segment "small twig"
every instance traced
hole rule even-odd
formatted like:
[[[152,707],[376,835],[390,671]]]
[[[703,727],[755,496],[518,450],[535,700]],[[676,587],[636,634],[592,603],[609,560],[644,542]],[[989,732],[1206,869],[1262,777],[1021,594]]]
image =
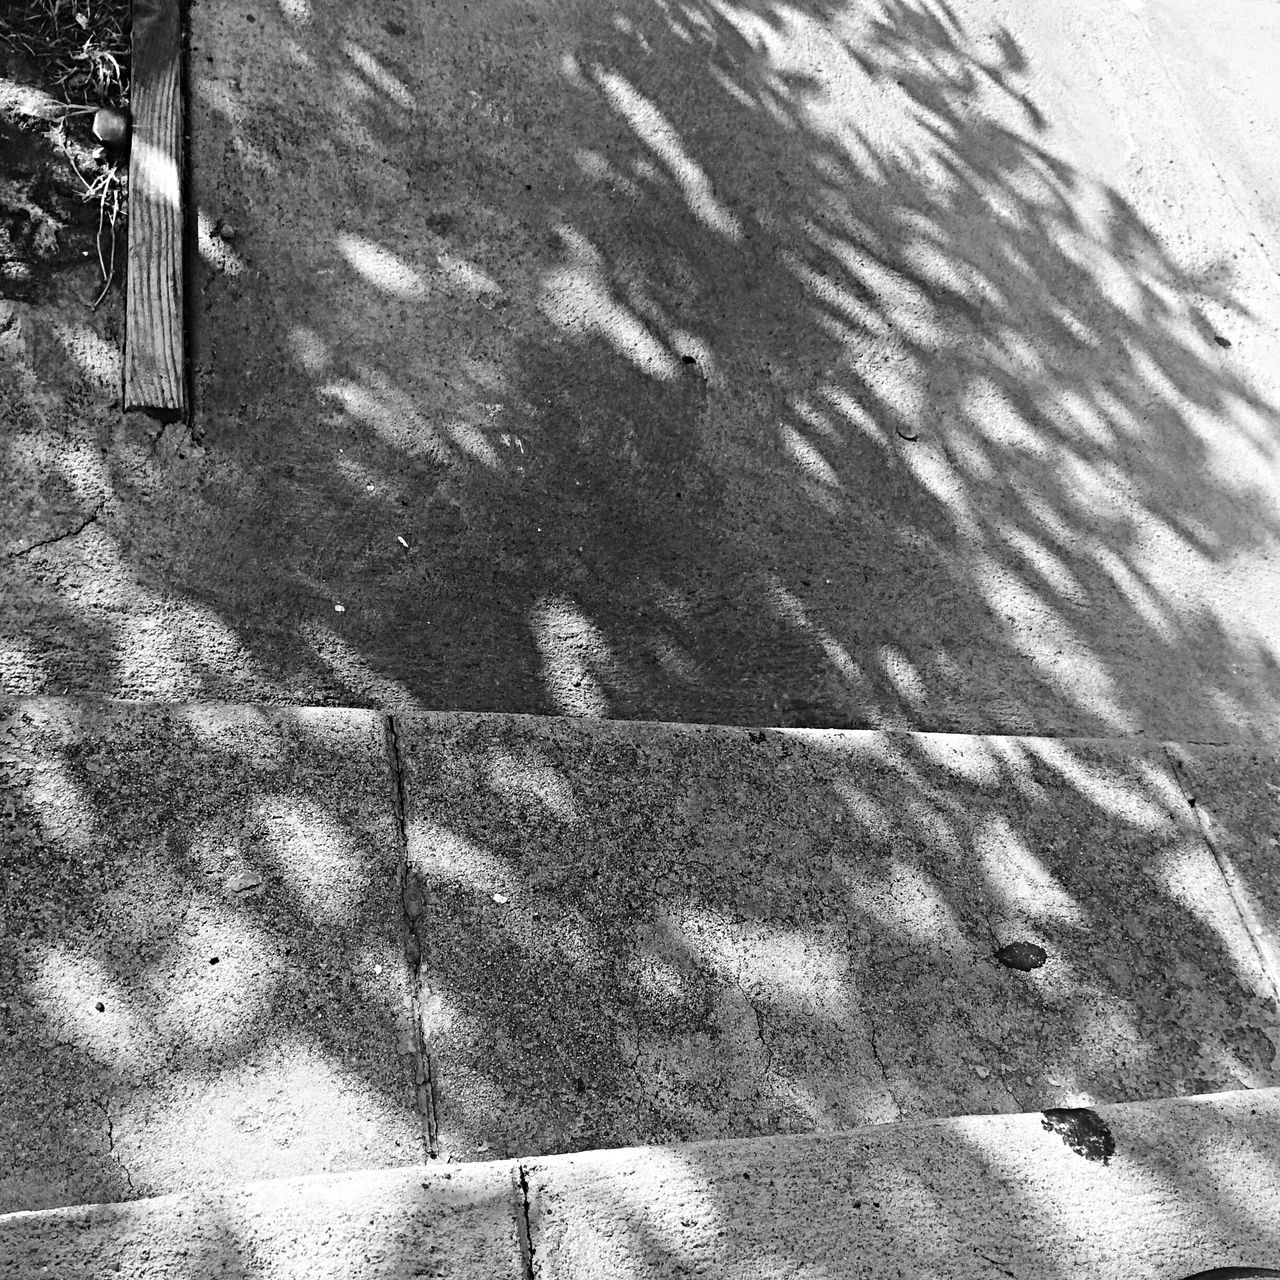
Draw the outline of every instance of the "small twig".
[[[97,254],[101,273],[105,280],[107,274],[107,269],[103,257],[101,240],[105,210],[106,194],[105,189],[99,200],[99,211],[96,241]],[[97,303],[92,304],[96,310]]]
[[[113,281],[114,275],[114,265],[116,246],[116,226],[119,209],[119,188],[115,187],[110,189],[113,203],[110,221],[111,231],[111,246],[109,268],[104,269],[105,282],[100,293],[93,303],[91,307],[95,311],[105,297]],[[99,239],[98,247],[100,265],[101,263],[101,249],[100,242],[102,209],[105,205],[107,192],[105,188],[100,206]]]

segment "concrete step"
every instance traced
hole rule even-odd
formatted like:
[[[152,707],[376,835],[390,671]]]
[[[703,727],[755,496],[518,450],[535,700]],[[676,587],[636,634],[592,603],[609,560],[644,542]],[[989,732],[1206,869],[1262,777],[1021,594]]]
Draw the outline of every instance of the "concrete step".
[[[973,1278],[1171,1280],[1221,1268],[1274,1268],[1280,1261],[1280,1090],[1262,1090],[1078,1110],[877,1126],[837,1135],[739,1140],[445,1167],[440,1165],[276,1182],[117,1205],[86,1206],[0,1217],[0,1280],[49,1275],[64,1280],[99,1277],[267,1280],[388,1280],[429,1275],[454,1280],[618,1280],[699,1275],[818,1280],[835,1275]]]
[[[867,1123],[1037,1110],[1278,1085],[1275,925],[1280,918],[1280,760],[1261,748],[890,733],[737,729],[463,714],[386,717],[370,711],[124,704],[41,698],[0,707],[0,834],[5,842],[0,966],[0,1211],[117,1200],[270,1177],[551,1154],[591,1149],[848,1129]]]

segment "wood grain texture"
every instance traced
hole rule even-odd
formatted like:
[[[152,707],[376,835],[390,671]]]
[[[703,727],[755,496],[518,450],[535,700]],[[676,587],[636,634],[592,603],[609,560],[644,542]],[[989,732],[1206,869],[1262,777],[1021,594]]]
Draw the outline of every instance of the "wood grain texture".
[[[126,409],[141,408],[186,415],[184,342],[182,150],[181,39],[180,0],[134,0],[132,8],[132,133],[129,180],[129,226],[124,405]]]

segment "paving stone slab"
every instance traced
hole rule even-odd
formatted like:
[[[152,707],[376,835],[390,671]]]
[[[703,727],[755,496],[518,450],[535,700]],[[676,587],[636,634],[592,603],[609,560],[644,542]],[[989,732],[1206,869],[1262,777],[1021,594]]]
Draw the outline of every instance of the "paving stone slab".
[[[424,1015],[442,1151],[470,1158],[857,1126],[861,1123],[1127,1100],[1275,1083],[1275,1002],[1229,892],[1159,745],[818,731],[754,731],[444,714],[399,720]],[[1002,962],[1040,955],[1046,962],[1025,971]]]
[[[421,1127],[413,1102],[414,1039],[400,897],[401,849],[383,719],[370,712],[82,703],[72,700],[34,700],[0,705],[0,895],[0,1209],[37,1208],[158,1193],[236,1180],[415,1162],[423,1155]]]
[[[779,1141],[763,1159],[757,1141],[558,1157],[526,1167],[535,1276],[540,1280],[616,1280],[700,1275],[788,1280],[889,1276],[910,1280],[990,1280],[995,1275],[1030,1280],[1172,1280],[1223,1267],[1275,1267],[1280,1258],[1280,1094],[1267,1090],[1047,1116],[970,1117],[928,1124],[883,1126],[837,1137]]]
[[[248,1280],[407,1280],[411,1277],[447,1276],[452,1280],[518,1280],[524,1275],[516,1218],[517,1185],[508,1166],[487,1165],[448,1170],[437,1167],[285,1180],[203,1194],[192,1193],[129,1204],[86,1207],[0,1217],[0,1280],[46,1275],[65,1280],[107,1276],[128,1280],[197,1280],[227,1276]]]

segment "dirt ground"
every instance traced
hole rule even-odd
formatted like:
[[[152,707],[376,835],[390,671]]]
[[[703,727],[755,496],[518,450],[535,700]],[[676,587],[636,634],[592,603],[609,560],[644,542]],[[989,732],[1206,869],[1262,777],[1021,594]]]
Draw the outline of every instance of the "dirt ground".
[[[193,421],[189,430],[119,413],[120,310],[83,306],[97,266],[71,266],[76,230],[44,275],[0,301],[0,441],[7,492],[0,518],[0,690],[10,694],[89,692],[131,697],[547,712],[731,723],[1149,735],[1218,742],[1265,731],[1280,708],[1275,332],[1255,213],[1233,204],[1176,78],[1137,18],[1031,9],[1015,21],[986,0],[948,11],[891,2],[878,18],[826,5],[693,5],[683,18],[648,4],[521,11],[494,1],[449,14],[429,6],[314,3],[191,6]]]

